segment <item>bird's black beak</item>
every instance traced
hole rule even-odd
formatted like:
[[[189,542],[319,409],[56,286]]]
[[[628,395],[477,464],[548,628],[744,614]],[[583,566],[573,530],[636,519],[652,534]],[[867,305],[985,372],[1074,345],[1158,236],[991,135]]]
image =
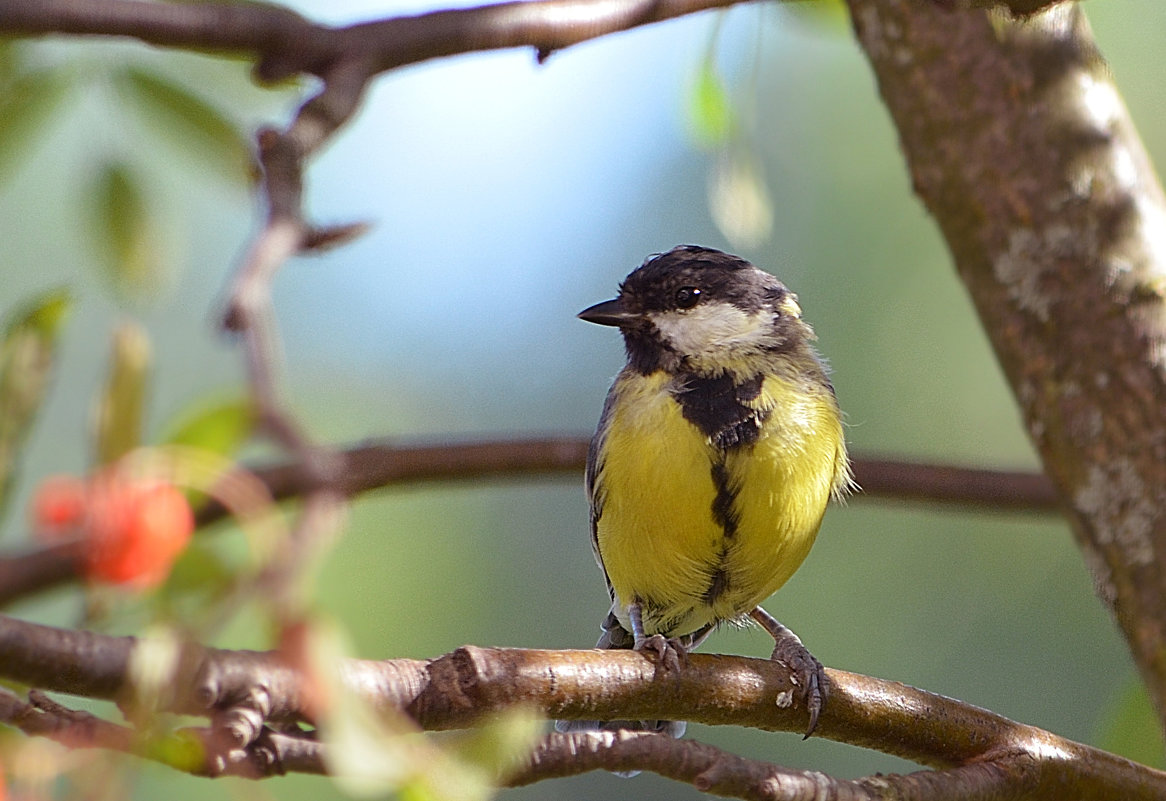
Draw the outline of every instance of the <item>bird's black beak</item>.
[[[578,319],[597,324],[621,327],[637,319],[638,315],[627,310],[621,298],[617,298],[599,303],[585,309],[577,314]]]

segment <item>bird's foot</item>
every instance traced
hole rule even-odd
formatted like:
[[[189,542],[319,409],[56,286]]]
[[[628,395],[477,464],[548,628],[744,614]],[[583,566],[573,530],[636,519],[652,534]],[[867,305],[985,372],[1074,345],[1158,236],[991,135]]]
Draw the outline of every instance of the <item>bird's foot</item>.
[[[791,671],[790,679],[794,687],[794,693],[805,703],[809,716],[809,723],[804,738],[808,738],[816,729],[820,714],[825,707],[830,685],[823,666],[795,636],[776,640],[771,659],[786,666]]]
[[[654,634],[641,638],[637,638],[633,646],[633,650],[644,653],[654,654],[656,663],[667,671],[679,671],[683,664],[687,663],[688,651],[679,638],[667,638],[660,634]]]
[[[775,644],[771,659],[784,665],[790,670],[794,696],[798,696],[806,706],[809,716],[809,722],[804,738],[808,738],[816,729],[820,713],[824,710],[830,686],[829,680],[822,665],[808,650],[794,632],[787,628],[758,605],[748,614],[774,638]]]

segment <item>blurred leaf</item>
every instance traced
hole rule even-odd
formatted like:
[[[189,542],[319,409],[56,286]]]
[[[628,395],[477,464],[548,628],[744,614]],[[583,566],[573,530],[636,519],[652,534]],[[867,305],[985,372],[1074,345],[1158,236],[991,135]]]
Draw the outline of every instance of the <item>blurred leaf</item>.
[[[183,152],[232,182],[247,186],[253,171],[249,143],[243,132],[219,110],[183,86],[154,71],[138,67],[127,67],[114,76],[125,97],[134,102],[152,129],[168,139]]]
[[[725,85],[716,69],[714,59],[710,57],[702,61],[689,95],[688,106],[688,114],[692,136],[699,145],[706,148],[712,148],[725,144],[732,134],[735,126],[735,118]]]
[[[1143,764],[1161,769],[1166,768],[1166,747],[1150,700],[1144,685],[1136,675],[1131,675],[1113,701],[1100,727],[1099,747],[1127,757]]]
[[[787,11],[797,20],[831,35],[850,36],[850,22],[849,13],[844,0],[802,0],[782,4],[782,8]]]
[[[7,339],[22,330],[30,330],[40,336],[48,338],[55,337],[72,308],[72,297],[68,289],[61,287],[41,294],[17,311],[5,329],[4,335]]]
[[[0,81],[8,81],[17,75],[21,62],[17,40],[12,38],[0,37]]]
[[[151,713],[161,708],[161,699],[167,696],[181,663],[183,642],[177,631],[166,624],[153,624],[140,632],[130,653],[126,669],[128,681],[126,688],[130,697],[121,697],[122,710],[130,720],[144,728],[150,728],[154,717]]]
[[[453,751],[466,766],[476,766],[482,773],[482,780],[489,784],[496,784],[503,778],[510,775],[525,762],[540,736],[544,719],[531,710],[516,708],[501,714],[487,722],[481,727],[467,731],[463,737],[454,741]]]
[[[140,178],[127,164],[111,161],[104,165],[86,194],[91,200],[92,231],[96,245],[114,289],[120,295],[134,297],[146,295],[160,286],[163,273],[160,239],[153,222]]]
[[[17,76],[0,84],[0,182],[12,175],[32,146],[44,140],[43,129],[65,96],[70,85],[63,71],[44,70]],[[0,61],[8,62],[4,57],[0,53]],[[11,67],[11,63],[4,63],[4,67]]]
[[[709,202],[710,212],[719,230],[735,248],[746,250],[754,248],[765,242],[772,232],[774,212],[773,201],[765,181],[761,164],[757,157],[742,148],[731,148],[718,162],[711,172],[709,182]]]
[[[494,792],[495,776],[486,776],[480,767],[439,746],[434,739],[419,730],[415,722],[391,707],[376,708],[345,685],[338,669],[350,651],[343,631],[330,621],[316,619],[302,627],[298,636],[285,639],[282,657],[301,670],[307,679],[308,690],[320,703],[315,715],[321,740],[328,744],[327,756],[329,773],[342,792],[359,797],[392,793],[410,801],[484,801]]]
[[[216,551],[196,537],[189,544],[175,563],[167,580],[160,589],[159,601],[173,605],[183,596],[197,596],[199,605],[206,605],[207,601],[226,594],[233,585],[237,571]],[[191,615],[180,618],[189,622]]]
[[[249,437],[253,430],[255,419],[252,404],[245,398],[237,398],[208,404],[204,403],[195,409],[189,410],[170,426],[169,431],[162,437],[161,444],[186,445],[230,457]]]
[[[71,296],[65,288],[58,288],[38,296],[13,314],[5,329],[0,348],[0,511],[6,506],[18,463],[20,452],[45,397],[54,366],[54,358],[61,328],[72,306]]]
[[[126,322],[117,328],[112,337],[111,360],[105,387],[98,405],[95,423],[96,458],[99,465],[110,464],[141,445],[146,391],[151,361],[151,346],[146,332],[137,324]]]
[[[143,746],[147,757],[183,771],[194,772],[206,763],[206,750],[199,738],[189,731],[179,731],[172,735],[144,738]]]

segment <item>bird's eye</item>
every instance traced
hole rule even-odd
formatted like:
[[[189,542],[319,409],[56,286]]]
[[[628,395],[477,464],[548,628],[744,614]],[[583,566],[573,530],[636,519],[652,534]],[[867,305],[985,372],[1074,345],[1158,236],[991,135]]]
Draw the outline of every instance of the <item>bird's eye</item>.
[[[701,289],[694,287],[684,287],[677,290],[675,297],[676,305],[681,309],[688,309],[693,307],[700,301],[702,294]]]

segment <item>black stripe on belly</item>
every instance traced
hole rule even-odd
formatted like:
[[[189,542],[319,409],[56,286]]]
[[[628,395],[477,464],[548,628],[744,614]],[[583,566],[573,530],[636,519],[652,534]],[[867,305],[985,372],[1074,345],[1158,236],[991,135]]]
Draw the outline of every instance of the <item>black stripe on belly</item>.
[[[674,395],[685,419],[697,427],[721,453],[737,448],[751,446],[758,440],[761,428],[769,413],[767,409],[758,409],[751,405],[760,396],[763,378],[760,374],[737,383],[729,373],[713,378],[689,374],[680,377]],[[740,517],[735,507],[737,489],[733,484],[722,454],[709,466],[715,492],[710,511],[714,521],[722,529],[723,545],[715,564],[710,565],[708,585],[702,595],[702,602],[711,606],[730,589],[730,576],[725,565],[730,544],[737,535]]]
[[[714,520],[722,529],[726,539],[732,539],[736,534],[739,521],[739,514],[734,507],[736,491],[730,484],[730,478],[724,462],[718,461],[711,466],[711,474],[716,494],[712,503],[712,513]]]
[[[752,444],[756,442],[768,411],[757,409],[748,404],[759,397],[763,378],[760,374],[738,383],[728,373],[714,378],[693,375],[681,376],[674,394],[685,418],[703,432],[716,447],[723,450]]]
[[[703,602],[707,605],[712,605],[729,589],[729,575],[723,567],[718,567],[713,573],[710,579],[709,584],[702,597]],[[723,563],[725,555],[723,552],[720,561]]]
[[[711,512],[714,520],[722,530],[724,543],[716,565],[711,574],[708,585],[702,597],[705,604],[712,605],[725,593],[729,586],[729,576],[724,567],[728,545],[736,536],[739,523],[739,514],[735,508],[736,492],[731,485],[728,471],[722,461],[716,461],[711,468],[711,474],[716,493],[713,500]]]

